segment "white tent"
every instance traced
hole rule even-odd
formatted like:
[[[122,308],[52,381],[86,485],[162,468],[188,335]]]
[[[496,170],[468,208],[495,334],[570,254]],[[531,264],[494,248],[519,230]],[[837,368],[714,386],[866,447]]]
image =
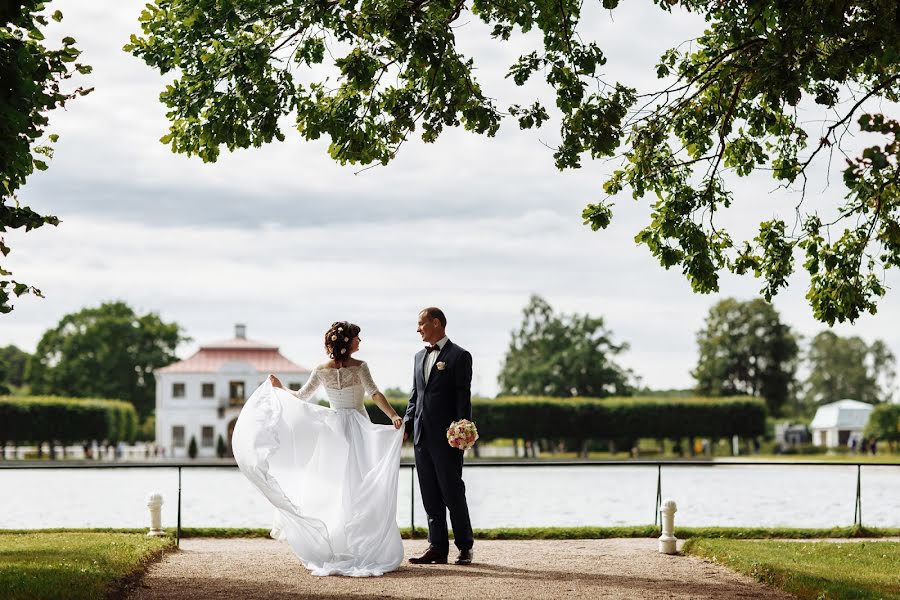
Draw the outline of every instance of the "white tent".
[[[874,406],[870,404],[850,399],[843,399],[818,408],[810,427],[812,431],[814,445],[829,447],[848,446],[855,439],[858,447],[863,436],[863,432]]]

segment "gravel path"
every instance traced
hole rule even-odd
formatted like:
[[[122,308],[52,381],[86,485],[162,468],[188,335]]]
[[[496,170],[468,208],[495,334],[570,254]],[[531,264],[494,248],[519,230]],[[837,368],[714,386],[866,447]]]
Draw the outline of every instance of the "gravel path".
[[[245,599],[319,598],[330,599],[363,598],[464,598],[472,600],[552,598],[749,599],[786,599],[792,597],[721,567],[694,557],[658,555],[656,539],[638,539],[509,541],[475,541],[475,564],[465,567],[450,565],[413,566],[405,563],[399,570],[377,578],[314,577],[308,574],[285,543],[264,539],[183,539],[180,552],[170,554],[152,567],[129,598],[133,600],[238,598]],[[403,541],[407,557],[418,554],[427,546],[424,541]]]

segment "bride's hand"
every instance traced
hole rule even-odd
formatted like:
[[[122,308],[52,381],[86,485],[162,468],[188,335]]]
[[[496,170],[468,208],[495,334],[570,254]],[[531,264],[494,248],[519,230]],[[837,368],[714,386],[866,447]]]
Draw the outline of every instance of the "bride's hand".
[[[275,387],[283,388],[284,387],[282,383],[279,379],[279,378],[272,374],[270,374],[268,378],[272,385]]]
[[[393,418],[392,416],[392,422],[395,428],[396,429],[400,429],[403,425],[403,421],[401,417],[397,415],[396,414]]]

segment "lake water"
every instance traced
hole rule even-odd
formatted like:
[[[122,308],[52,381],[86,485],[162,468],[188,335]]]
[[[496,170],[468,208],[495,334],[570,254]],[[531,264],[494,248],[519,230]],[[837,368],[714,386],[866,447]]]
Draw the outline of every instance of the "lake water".
[[[662,467],[662,496],[677,501],[676,526],[754,526],[827,527],[852,525],[856,484],[856,466],[826,466],[821,467],[781,466]],[[472,520],[474,528],[545,526],[603,526],[648,524],[653,522],[656,490],[656,467],[468,467],[464,475]],[[146,499],[150,492],[159,491],[164,495],[163,526],[176,525],[177,470],[173,469],[126,469],[0,470],[0,528],[97,527],[146,527],[149,521]],[[272,511],[265,499],[248,483],[236,468],[184,468],[182,476],[182,526],[187,527],[269,527]],[[900,527],[900,467],[863,466],[862,473],[862,513],[865,526]],[[398,492],[397,521],[402,527],[410,524],[411,470],[403,467]],[[415,483],[415,524],[420,527],[427,523]]]

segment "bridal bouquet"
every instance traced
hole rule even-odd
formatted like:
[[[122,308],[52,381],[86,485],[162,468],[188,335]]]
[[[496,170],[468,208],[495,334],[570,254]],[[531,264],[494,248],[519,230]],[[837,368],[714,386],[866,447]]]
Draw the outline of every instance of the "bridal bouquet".
[[[453,447],[461,450],[465,450],[472,447],[479,436],[474,422],[464,419],[452,423],[447,431],[447,435],[448,443]]]

